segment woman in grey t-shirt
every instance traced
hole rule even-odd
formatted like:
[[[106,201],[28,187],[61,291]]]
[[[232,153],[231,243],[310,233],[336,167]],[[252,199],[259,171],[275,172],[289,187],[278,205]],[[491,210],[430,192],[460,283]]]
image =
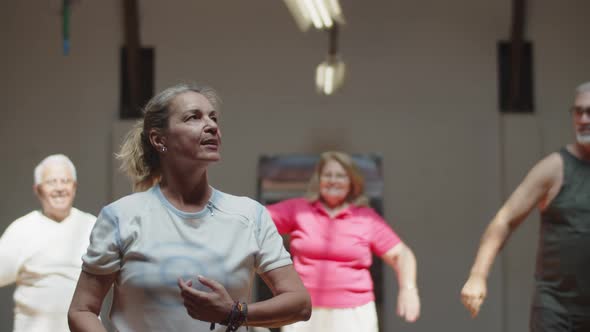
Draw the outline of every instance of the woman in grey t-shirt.
[[[221,135],[218,122],[219,106],[217,95],[210,88],[181,84],[162,91],[146,104],[143,119],[129,132],[119,155],[124,169],[133,179],[137,193],[125,197],[103,208],[92,232],[89,248],[83,258],[82,272],[68,314],[71,331],[105,331],[98,317],[105,294],[114,285],[114,298],[110,314],[113,324],[118,331],[239,331],[246,330],[242,325],[272,327],[308,319],[310,315],[310,298],[293,268],[291,260],[266,209],[253,200],[220,192],[208,184],[207,167],[220,159]],[[249,304],[255,272],[259,274],[275,294],[271,299]]]

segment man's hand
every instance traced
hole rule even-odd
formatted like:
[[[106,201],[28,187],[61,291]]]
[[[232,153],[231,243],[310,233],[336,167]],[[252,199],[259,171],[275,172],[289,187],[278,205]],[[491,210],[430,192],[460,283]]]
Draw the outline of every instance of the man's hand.
[[[484,277],[477,275],[472,274],[467,281],[464,286],[461,292],[461,299],[464,306],[470,311],[472,318],[474,318],[478,315],[481,306],[487,294],[487,290],[486,281]]]

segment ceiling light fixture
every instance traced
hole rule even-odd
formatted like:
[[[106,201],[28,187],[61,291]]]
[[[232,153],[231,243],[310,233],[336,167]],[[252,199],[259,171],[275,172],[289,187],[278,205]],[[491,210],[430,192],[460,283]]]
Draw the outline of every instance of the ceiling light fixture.
[[[341,60],[337,50],[338,26],[336,23],[329,31],[329,50],[327,58],[325,61],[319,64],[316,70],[316,87],[319,94],[330,95],[342,87],[344,81],[346,69],[345,63]]]
[[[338,0],[284,0],[296,23],[301,30],[305,32],[313,25],[317,30],[329,29],[336,24],[344,24],[345,22],[341,7]]]

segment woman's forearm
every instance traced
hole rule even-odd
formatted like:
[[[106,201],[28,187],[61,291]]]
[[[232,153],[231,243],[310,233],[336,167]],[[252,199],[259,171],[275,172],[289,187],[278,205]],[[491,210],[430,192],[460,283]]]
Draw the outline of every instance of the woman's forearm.
[[[397,306],[397,314],[408,322],[413,322],[417,320],[420,314],[420,301],[416,282],[417,268],[417,264],[416,259],[411,249],[402,243],[390,250],[384,257],[386,261],[396,271],[399,287]]]
[[[271,328],[283,326],[295,322],[309,319],[311,315],[311,301],[306,291],[294,291],[283,293],[266,300],[250,304],[248,310],[247,324],[253,326],[258,326]]]
[[[398,282],[400,289],[413,289],[417,288],[416,280],[417,270],[417,266],[416,259],[411,249],[406,246],[403,251],[399,254],[393,266],[397,274]]]
[[[74,311],[70,310],[68,314],[68,321],[71,332],[107,332],[95,313],[88,311]]]

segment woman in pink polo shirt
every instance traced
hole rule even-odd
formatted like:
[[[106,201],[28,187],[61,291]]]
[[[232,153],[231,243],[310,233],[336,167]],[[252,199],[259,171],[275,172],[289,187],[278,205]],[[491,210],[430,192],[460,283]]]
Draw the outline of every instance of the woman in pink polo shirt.
[[[283,332],[343,332],[350,331],[377,332],[378,328],[372,281],[369,270],[373,253],[380,257],[397,272],[399,287],[397,314],[412,323],[419,317],[420,303],[416,283],[416,259],[412,252],[378,214],[368,206],[368,200],[364,194],[364,180],[350,156],[339,152],[323,152],[310,182],[308,198],[289,199],[267,207],[280,233],[290,235],[290,248],[295,267],[311,296],[313,309],[311,320],[283,327]]]

